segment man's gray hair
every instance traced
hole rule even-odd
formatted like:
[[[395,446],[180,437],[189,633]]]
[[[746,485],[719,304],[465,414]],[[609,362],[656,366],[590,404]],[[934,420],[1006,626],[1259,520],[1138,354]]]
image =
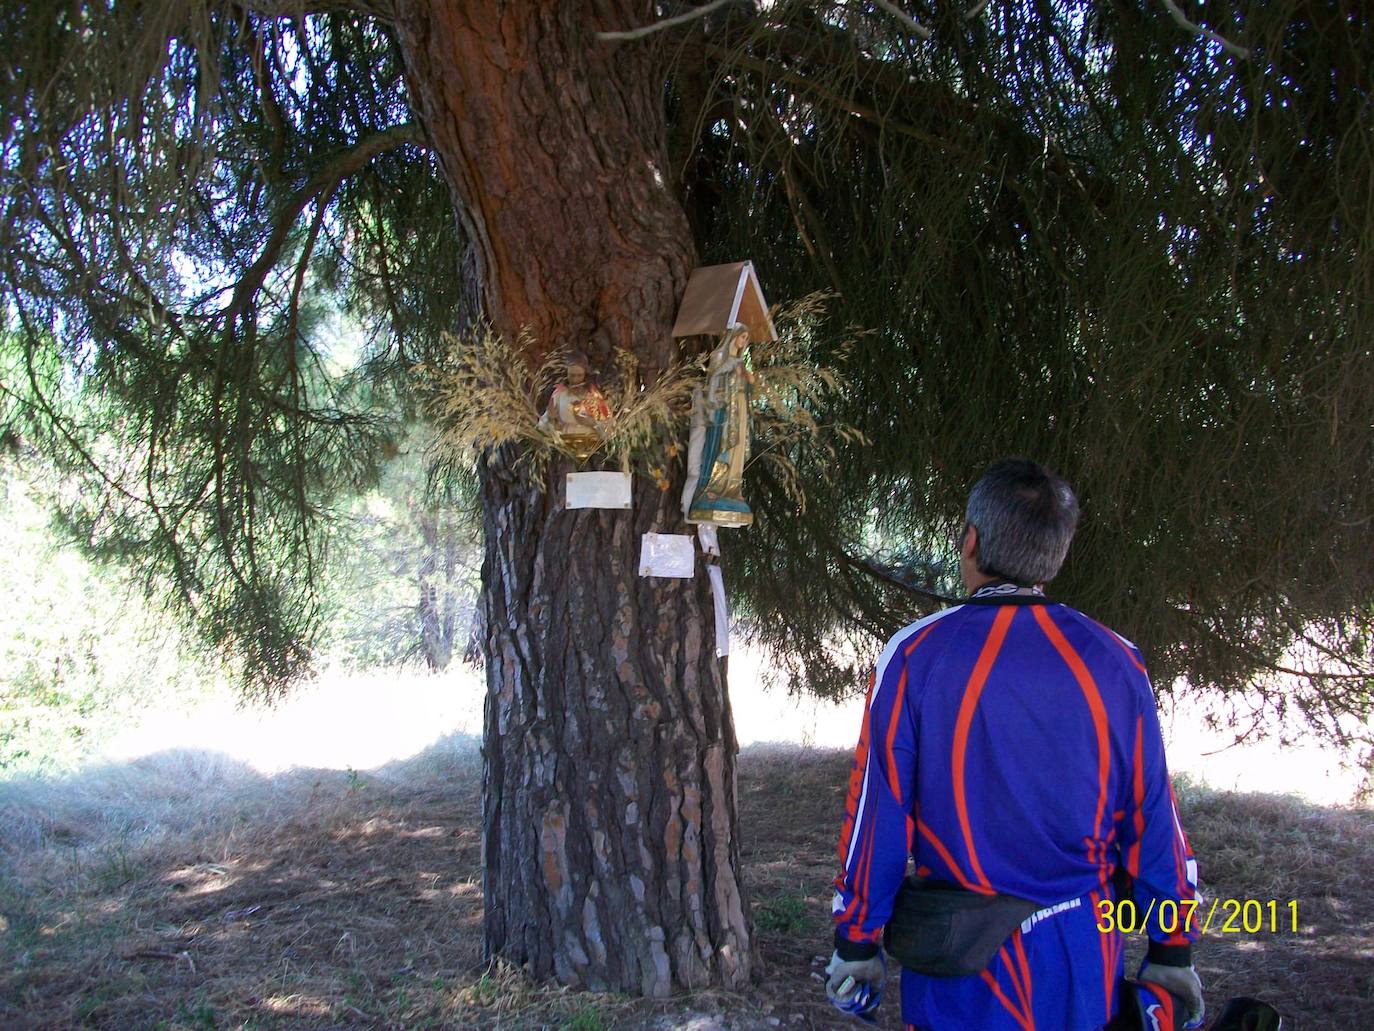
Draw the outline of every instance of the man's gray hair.
[[[1024,586],[1047,583],[1057,574],[1065,558],[1077,524],[1079,509],[1071,487],[1052,471],[1026,458],[1007,458],[992,464],[973,487],[967,504],[966,521],[977,529],[976,567],[982,573],[1010,580]]]

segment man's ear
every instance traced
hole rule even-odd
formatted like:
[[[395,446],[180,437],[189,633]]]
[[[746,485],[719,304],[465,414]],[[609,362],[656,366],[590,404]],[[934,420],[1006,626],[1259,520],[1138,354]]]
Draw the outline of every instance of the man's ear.
[[[961,557],[971,562],[975,562],[978,542],[978,530],[972,523],[966,525],[961,545]]]

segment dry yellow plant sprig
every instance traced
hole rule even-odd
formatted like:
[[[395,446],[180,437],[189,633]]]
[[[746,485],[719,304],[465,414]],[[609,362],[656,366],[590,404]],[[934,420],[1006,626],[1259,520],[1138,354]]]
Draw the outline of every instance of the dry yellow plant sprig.
[[[536,350],[528,332],[511,341],[484,327],[468,339],[451,338],[448,361],[419,367],[417,375],[423,410],[436,428],[435,447],[442,456],[459,464],[472,462],[484,451],[513,443],[522,445],[518,461],[539,473],[555,454],[576,459],[557,433],[540,427],[541,407],[565,372],[568,349],[553,351],[532,368],[525,355]],[[803,510],[806,496],[796,460],[817,448],[824,461],[806,463],[821,469],[834,465],[836,440],[864,444],[863,436],[850,426],[820,423],[814,413],[847,387],[839,368],[856,333],[832,351],[836,364],[818,363],[818,335],[829,295],[817,293],[773,310],[778,340],[751,345],[748,361],[754,378],[753,461],[769,464],[788,497]],[[636,356],[622,350],[613,356],[613,368],[601,383],[611,414],[604,424],[597,454],[628,469],[634,458],[644,458],[648,473],[662,490],[669,482],[668,463],[682,452],[694,389],[706,381],[708,353],[663,369],[650,386],[641,386]]]
[[[644,454],[662,445],[671,448],[676,435],[686,428],[693,389],[702,379],[702,362],[676,363],[661,371],[650,386],[640,386],[637,359],[630,352],[620,351],[615,356],[615,370],[611,380],[614,386],[605,392],[612,416],[607,422],[600,451],[626,464],[635,456]]]
[[[519,460],[541,466],[553,452],[567,452],[556,435],[540,427],[540,403],[563,374],[562,354],[549,354],[540,364],[532,368],[525,355],[533,350],[533,339],[525,332],[511,342],[485,326],[469,339],[447,338],[449,352],[447,362],[419,366],[416,376],[422,409],[436,429],[435,449],[457,464],[475,460],[480,453],[512,443],[524,444]]]
[[[837,462],[836,442],[866,446],[867,440],[859,429],[844,423],[822,423],[815,415],[849,387],[841,369],[854,343],[869,331],[851,327],[838,345],[826,347],[831,357],[828,365],[819,362],[826,306],[833,293],[816,292],[772,311],[778,339],[750,345],[750,365],[754,378],[751,466],[757,463],[769,466],[785,495],[803,512],[806,506],[804,479],[797,462],[805,455],[808,476],[824,476]]]
[[[484,451],[513,443],[523,445],[518,461],[539,472],[555,454],[577,459],[557,432],[540,427],[541,409],[555,385],[564,378],[570,348],[551,352],[534,368],[524,356],[535,350],[532,338],[524,332],[512,342],[485,327],[468,339],[450,338],[448,361],[419,367],[417,377],[423,410],[436,428],[435,448],[448,459],[461,463],[473,461]],[[650,387],[639,386],[637,359],[626,351],[613,356],[614,368],[601,385],[612,415],[602,425],[603,440],[595,453],[626,463],[685,424],[693,387],[701,375],[694,365],[677,364],[661,372]]]

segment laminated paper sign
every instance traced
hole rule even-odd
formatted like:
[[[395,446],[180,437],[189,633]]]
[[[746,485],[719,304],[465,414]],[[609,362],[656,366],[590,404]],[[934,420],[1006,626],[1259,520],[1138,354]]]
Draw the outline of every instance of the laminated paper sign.
[[[594,508],[627,510],[631,508],[631,475],[627,473],[598,471],[568,473],[566,480],[566,508],[571,509]]]
[[[693,578],[695,569],[695,553],[692,536],[682,535],[660,534],[649,532],[642,535],[640,570],[640,576]]]

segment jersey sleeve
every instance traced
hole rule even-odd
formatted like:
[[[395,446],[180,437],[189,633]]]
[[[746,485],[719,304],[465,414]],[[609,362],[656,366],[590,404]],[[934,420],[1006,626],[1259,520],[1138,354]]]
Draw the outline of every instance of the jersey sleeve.
[[[839,846],[840,872],[836,879],[832,913],[835,929],[835,946],[842,959],[863,959],[875,954],[896,894],[906,872],[911,841],[911,810],[915,795],[915,730],[907,700],[907,661],[897,648],[890,657],[885,654],[873,676],[851,774]]]
[[[1198,939],[1201,901],[1197,888],[1197,865],[1180,820],[1176,799],[1171,786],[1154,698],[1146,683],[1135,716],[1130,779],[1120,842],[1122,861],[1133,882],[1133,900],[1150,940],[1149,961],[1170,965],[1189,965],[1192,945]]]

